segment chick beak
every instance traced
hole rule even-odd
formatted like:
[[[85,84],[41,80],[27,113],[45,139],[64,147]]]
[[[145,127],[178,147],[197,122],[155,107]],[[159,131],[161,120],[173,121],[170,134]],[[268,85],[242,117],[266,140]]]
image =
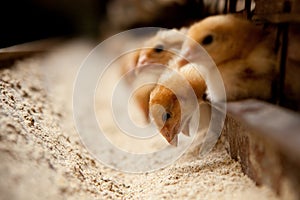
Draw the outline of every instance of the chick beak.
[[[191,136],[190,135],[189,131],[190,132],[189,128],[190,124],[190,119],[186,120],[186,122],[184,124],[181,132],[185,135],[187,136]]]
[[[168,141],[170,144],[176,147],[177,147],[178,143],[178,135],[177,135],[170,141]]]
[[[149,57],[147,55],[144,55],[140,56],[137,62],[136,68],[135,70],[135,74],[138,75],[144,67],[152,63],[150,62],[149,61]]]
[[[194,44],[184,43],[181,52],[181,56],[183,56],[179,59],[178,64],[180,66],[182,66],[188,64],[190,60],[191,60],[198,54],[196,54],[198,47]]]
[[[176,135],[170,135],[169,132],[166,127],[164,127],[161,129],[161,133],[167,141],[168,143],[176,147],[178,142],[178,137],[177,133]]]
[[[181,67],[189,63],[188,62],[186,59],[182,58],[180,58],[177,63],[177,66]]]
[[[190,136],[189,131],[189,126],[190,125],[186,124],[183,129],[182,132],[184,135],[189,136]]]
[[[191,51],[190,47],[186,47],[188,48],[185,48],[181,51],[182,55],[181,53],[181,58],[179,58],[178,62],[177,60],[177,64],[180,68],[181,67],[189,63],[188,59],[191,57]]]
[[[143,55],[139,57],[137,64],[138,67],[140,67],[147,64],[149,63],[147,61],[150,59],[145,55]]]

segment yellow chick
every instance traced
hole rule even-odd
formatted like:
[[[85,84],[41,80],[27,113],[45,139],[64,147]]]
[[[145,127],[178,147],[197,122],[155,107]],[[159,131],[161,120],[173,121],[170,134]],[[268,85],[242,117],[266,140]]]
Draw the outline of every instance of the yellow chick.
[[[131,85],[136,79],[143,79],[148,72],[141,74],[144,70],[150,69],[150,67],[167,67],[168,62],[173,58],[176,53],[180,51],[184,38],[183,34],[187,32],[187,28],[183,28],[179,30],[176,29],[164,30],[159,31],[155,36],[146,41],[141,49],[129,54],[129,58],[127,63],[123,67],[123,74],[128,71],[133,70],[131,74],[128,81]],[[148,121],[149,111],[149,103],[150,93],[155,85],[146,85],[139,88],[134,94],[134,98],[135,98],[145,117]],[[152,82],[156,82],[160,74],[158,73]],[[164,70],[160,70],[161,72]]]
[[[180,60],[176,61],[175,65],[178,70],[189,82],[194,90],[199,102],[200,102],[207,87],[208,98],[212,101],[235,100],[245,98],[256,98],[267,99],[271,97],[271,89],[272,81],[275,75],[275,56],[273,50],[271,37],[249,21],[237,18],[231,15],[219,15],[209,17],[191,26],[188,32],[188,36],[194,40],[186,40],[183,45],[181,51],[185,60]],[[174,144],[177,140],[177,136],[182,129],[184,129],[185,124],[180,124],[181,116],[185,114],[180,112],[178,100],[172,92],[163,86],[156,86],[151,95],[149,103],[150,109],[150,114],[161,133],[169,143]],[[206,50],[216,64],[225,86],[226,96],[220,95],[216,85],[219,84],[210,79],[211,75],[207,69],[212,66],[207,66],[207,60],[201,51],[199,54],[199,43]],[[163,116],[157,108],[157,104],[163,106],[165,111]],[[187,60],[199,66],[200,71],[195,70],[192,64],[187,64]],[[171,81],[176,83],[176,80]]]
[[[188,36],[190,37],[203,47],[211,57],[217,66],[223,80],[226,92],[227,100],[235,100],[249,98],[269,99],[271,96],[271,87],[275,74],[275,69],[276,61],[274,47],[274,41],[273,36],[263,31],[261,27],[257,27],[249,21],[244,19],[238,18],[232,15],[218,15],[209,17],[191,26],[188,32]],[[191,40],[186,40],[182,47],[183,55],[186,59],[196,63],[201,62],[198,58],[196,43],[191,42]],[[212,100],[216,94],[208,89],[208,95]]]

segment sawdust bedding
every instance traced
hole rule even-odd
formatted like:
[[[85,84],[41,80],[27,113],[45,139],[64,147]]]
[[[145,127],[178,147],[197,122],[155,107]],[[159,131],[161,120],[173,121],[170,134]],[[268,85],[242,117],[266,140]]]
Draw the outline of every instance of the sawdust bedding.
[[[254,182],[242,173],[240,164],[229,157],[221,143],[216,146],[205,158],[199,159],[197,155],[197,148],[191,149],[177,161],[165,168],[152,172],[137,174],[126,173],[112,169],[97,161],[87,150],[82,143],[74,127],[74,122],[72,116],[72,97],[73,83],[80,64],[92,47],[83,41],[68,44],[60,47],[47,56],[40,58],[33,58],[16,62],[14,66],[0,69],[0,153],[0,199],[252,199],[275,199],[279,198],[269,188],[262,186],[256,186]]]

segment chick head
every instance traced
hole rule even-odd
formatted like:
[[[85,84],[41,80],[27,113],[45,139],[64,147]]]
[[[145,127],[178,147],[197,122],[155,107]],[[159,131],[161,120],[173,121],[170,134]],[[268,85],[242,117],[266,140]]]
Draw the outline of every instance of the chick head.
[[[187,128],[187,124],[189,121],[194,111],[198,109],[198,93],[201,89],[202,97],[206,86],[204,84],[200,90],[200,87],[198,83],[202,84],[197,79],[197,74],[194,74],[194,76],[190,73],[193,68],[191,65],[181,68],[177,70],[168,70],[162,74],[158,84],[152,91],[150,95],[149,108],[151,118],[160,131],[160,132],[170,144],[177,145],[178,135],[182,130],[187,135],[189,135]],[[195,80],[199,82],[196,83]]]
[[[152,119],[160,131],[160,132],[165,138],[169,143],[175,146],[177,145],[179,129],[180,128],[181,112],[179,102],[175,94],[169,89],[161,85],[157,85],[151,93],[149,105],[150,109],[150,115]]]
[[[262,33],[260,29],[249,21],[244,19],[239,18],[232,15],[218,15],[214,16],[208,17],[196,23],[189,28],[187,35],[192,39],[187,39],[184,43],[182,47],[183,56],[189,59],[192,59],[197,56],[197,49],[196,45],[200,45],[204,48],[214,61],[217,66],[222,63],[234,59],[242,58],[248,55],[257,43],[258,41],[262,39]]]
[[[164,65],[167,65],[170,60],[174,57],[175,53],[174,51],[179,51],[181,48],[182,44],[184,40],[184,35],[179,33],[179,31],[175,29],[170,29],[172,30],[162,30],[157,33],[154,37],[145,42],[144,47],[140,52],[139,57],[137,64],[137,69],[146,65],[157,63]]]

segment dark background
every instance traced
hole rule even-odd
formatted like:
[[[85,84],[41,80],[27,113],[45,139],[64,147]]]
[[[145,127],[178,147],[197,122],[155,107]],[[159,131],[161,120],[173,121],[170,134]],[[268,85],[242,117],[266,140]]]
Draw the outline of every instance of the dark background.
[[[104,0],[8,0],[0,2],[0,48],[31,41],[54,37],[61,37],[86,36],[94,38],[102,38],[125,29],[143,26],[156,26],[168,28],[179,27],[190,23],[204,16],[203,6],[201,0],[191,0],[171,1],[167,4],[163,4],[156,0],[149,1],[131,0],[116,0],[112,1]],[[146,5],[145,2],[151,2],[151,5]]]
[[[45,38],[61,36],[72,36],[78,34],[87,34],[96,33],[97,26],[94,24],[98,17],[97,13],[101,14],[104,9],[104,5],[100,5],[106,2],[104,1],[84,0],[77,1],[63,0],[55,0],[8,0],[6,1],[1,1],[0,6],[0,22],[1,26],[0,37],[0,47],[10,46],[11,45]]]

